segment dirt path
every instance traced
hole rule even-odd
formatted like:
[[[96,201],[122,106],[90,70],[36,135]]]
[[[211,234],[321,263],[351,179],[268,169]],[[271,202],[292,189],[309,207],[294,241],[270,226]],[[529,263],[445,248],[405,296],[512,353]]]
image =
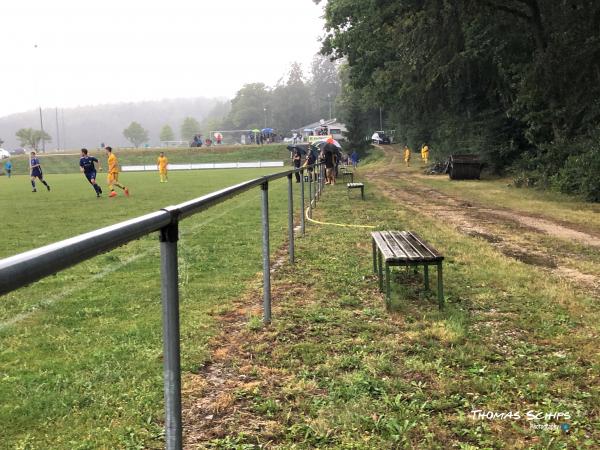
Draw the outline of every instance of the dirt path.
[[[400,160],[397,151],[382,147],[389,163],[364,175],[366,179],[377,185],[385,196],[412,210],[448,224],[462,234],[484,239],[505,255],[538,267],[593,291],[600,292],[600,275],[582,272],[569,263],[569,259],[582,257],[564,249],[560,241],[581,244],[589,247],[600,248],[600,237],[585,233],[547,218],[540,218],[517,211],[477,204],[433,189],[419,181],[420,177],[400,170]],[[397,182],[402,179],[402,186]]]

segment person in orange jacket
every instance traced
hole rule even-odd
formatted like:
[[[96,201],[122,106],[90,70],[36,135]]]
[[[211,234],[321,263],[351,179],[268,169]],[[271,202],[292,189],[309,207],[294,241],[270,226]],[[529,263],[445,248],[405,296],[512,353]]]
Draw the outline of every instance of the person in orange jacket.
[[[168,160],[164,153],[165,152],[160,152],[160,154],[158,158],[157,159],[157,168],[159,172],[160,180],[161,183],[165,183],[168,182]]]
[[[410,165],[411,151],[407,144],[404,147],[403,154],[403,158],[406,166],[409,167]]]
[[[425,142],[422,146],[421,151],[421,157],[424,163],[427,164],[428,164],[429,154],[429,148]]]

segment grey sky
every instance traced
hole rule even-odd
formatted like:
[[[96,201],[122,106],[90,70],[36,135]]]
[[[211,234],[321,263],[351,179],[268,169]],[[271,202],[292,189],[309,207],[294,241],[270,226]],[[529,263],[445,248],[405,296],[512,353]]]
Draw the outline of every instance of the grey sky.
[[[307,71],[312,57],[319,49],[318,37],[323,34],[322,9],[310,0],[22,0],[3,0],[0,4],[0,71],[0,117],[12,113],[42,107],[59,107],[180,97],[208,96],[232,96],[245,83],[261,81],[271,85],[286,73],[292,61],[301,61]]]

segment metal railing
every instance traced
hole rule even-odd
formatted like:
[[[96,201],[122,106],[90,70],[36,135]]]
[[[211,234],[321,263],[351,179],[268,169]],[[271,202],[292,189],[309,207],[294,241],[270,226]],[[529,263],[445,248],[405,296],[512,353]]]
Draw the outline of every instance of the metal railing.
[[[179,221],[208,209],[255,187],[261,186],[263,266],[263,323],[271,323],[270,253],[269,242],[269,209],[268,190],[270,182],[288,177],[288,231],[290,263],[294,263],[293,175],[298,172],[301,178],[300,189],[301,204],[300,225],[300,234],[305,235],[305,182],[309,184],[309,202],[307,213],[310,218],[324,187],[324,171],[321,164],[306,168],[299,168],[273,174],[250,180],[177,205],[164,208],[158,211],[0,260],[0,296],[130,242],[154,232],[159,232],[161,267],[161,290],[163,329],[165,418],[166,448],[170,450],[182,449],[181,380],[177,243],[179,236]],[[308,169],[314,169],[315,182]]]

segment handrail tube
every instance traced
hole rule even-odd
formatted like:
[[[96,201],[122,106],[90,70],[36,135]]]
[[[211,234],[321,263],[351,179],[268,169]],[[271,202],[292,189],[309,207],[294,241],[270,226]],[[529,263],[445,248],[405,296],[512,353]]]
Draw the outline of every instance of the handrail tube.
[[[232,197],[240,194],[254,187],[260,186],[267,182],[283,178],[293,174],[302,170],[302,168],[297,168],[250,180],[203,196],[174,206],[179,211],[181,219],[188,217]]]
[[[282,172],[250,180],[162,210],[135,218],[22,253],[0,260],[0,296],[5,294],[103,253],[107,252],[150,233],[157,231],[175,220],[179,220],[192,215],[224,201],[254,187],[260,186],[267,181],[283,178],[302,169],[297,168]],[[176,210],[177,219],[173,218]]]
[[[109,226],[35,249],[0,260],[0,296],[7,293],[103,253],[109,251],[134,240],[156,231],[171,223],[171,214],[166,211],[158,211],[152,213]]]

